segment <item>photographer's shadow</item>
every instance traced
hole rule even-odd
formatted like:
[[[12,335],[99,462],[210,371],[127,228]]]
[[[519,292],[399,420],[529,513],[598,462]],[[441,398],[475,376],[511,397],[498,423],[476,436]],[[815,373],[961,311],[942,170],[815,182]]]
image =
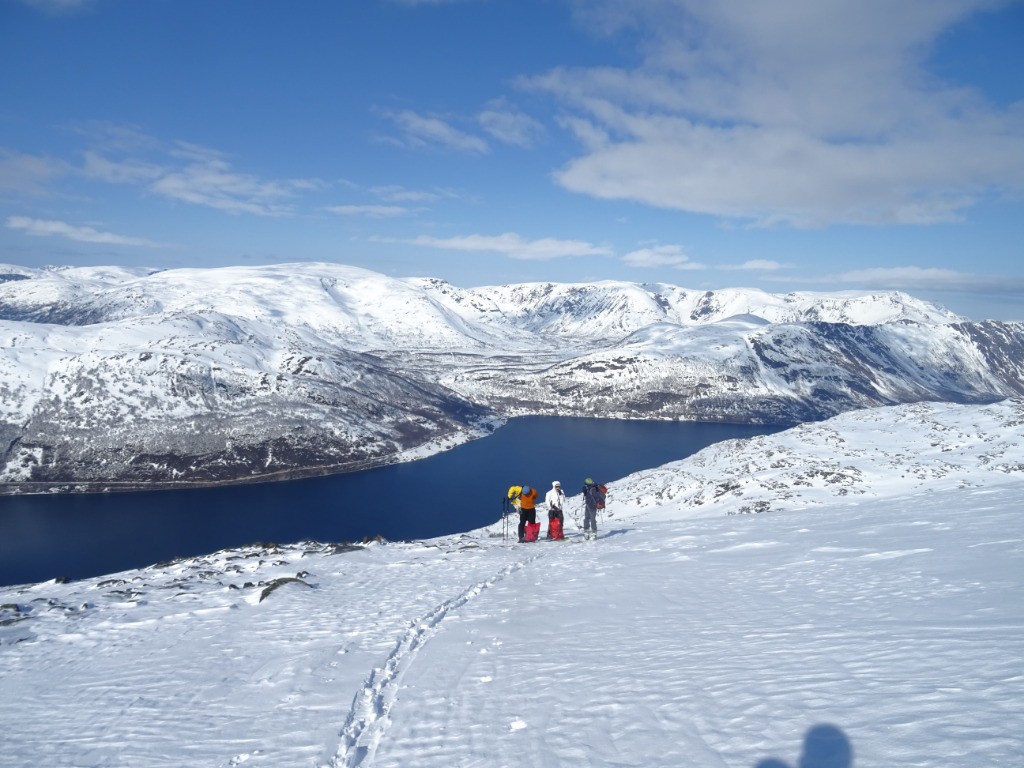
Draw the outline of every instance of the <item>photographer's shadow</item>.
[[[795,768],[851,768],[853,764],[853,750],[849,741],[842,729],[830,724],[819,724],[811,728],[805,736],[802,753]],[[792,768],[787,762],[774,758],[768,758],[758,762],[753,768]]]

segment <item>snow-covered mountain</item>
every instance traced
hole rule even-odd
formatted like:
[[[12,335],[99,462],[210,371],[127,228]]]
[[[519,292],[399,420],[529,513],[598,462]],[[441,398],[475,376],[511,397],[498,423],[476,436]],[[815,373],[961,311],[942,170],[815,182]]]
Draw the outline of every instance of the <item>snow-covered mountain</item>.
[[[900,293],[769,294],[756,290],[690,291],[673,286],[606,282],[579,285],[542,283],[463,289],[435,279],[395,279],[365,270],[330,264],[293,264],[264,267],[150,272],[115,268],[0,269],[0,492],[109,488],[288,477],[389,463],[471,439],[513,414],[553,414],[790,424],[828,417],[853,408],[927,400],[985,403],[1024,392],[1024,325],[972,322]]]
[[[710,447],[694,457],[613,482],[598,541],[583,542],[572,521],[581,500],[570,498],[569,541],[503,544],[499,525],[437,540],[347,546],[319,543],[248,547],[87,580],[0,588],[0,725],[5,733],[0,765],[317,767],[492,766],[783,768],[790,766],[921,766],[1010,768],[1021,764],[1024,711],[1020,705],[1024,625],[1024,399],[983,406],[922,404],[857,411],[767,437]],[[730,515],[765,508],[770,514]]]

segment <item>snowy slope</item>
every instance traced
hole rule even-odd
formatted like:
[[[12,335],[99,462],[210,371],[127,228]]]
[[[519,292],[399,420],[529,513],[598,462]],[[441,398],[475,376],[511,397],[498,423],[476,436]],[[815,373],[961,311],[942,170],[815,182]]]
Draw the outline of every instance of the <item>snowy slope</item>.
[[[499,766],[697,766],[749,768],[771,758],[774,766],[1018,766],[1024,757],[1022,691],[1024,552],[1024,404],[1019,401],[985,407],[943,406],[878,409],[718,449],[617,482],[597,542],[571,542],[506,545],[488,529],[433,541],[346,547],[310,543],[272,549],[248,548],[70,584],[47,583],[0,589],[0,726],[5,734],[0,766]],[[710,485],[727,475],[747,489],[762,485],[769,470],[777,487],[769,515],[732,515],[744,501],[730,491],[695,502],[694,477]],[[844,467],[853,479],[835,484],[813,470]]]
[[[1024,393],[1024,326],[1000,324],[950,324],[888,323],[876,326],[818,323],[771,323],[752,315],[740,315],[692,327],[663,322],[646,326],[612,347],[585,351],[571,358],[532,368],[514,369],[483,366],[447,374],[441,381],[471,399],[485,402],[508,413],[543,413],[630,418],[680,418],[692,420],[787,424],[825,418],[848,410],[922,400],[981,402]]]
[[[121,483],[222,480],[250,476],[293,476],[304,468],[356,467],[385,463],[405,450],[434,441],[455,444],[485,431],[486,412],[438,385],[406,375],[368,355],[322,344],[313,334],[254,319],[240,319],[219,313],[163,315],[81,326],[65,326],[0,323],[0,437],[6,437],[6,467],[0,478],[12,482],[28,478],[41,483],[92,482],[115,488]]]
[[[114,268],[0,269],[0,342],[0,493],[124,488],[153,483],[204,483],[294,476],[370,466],[466,441],[511,415],[548,414],[791,424],[870,406],[927,400],[983,403],[1024,392],[1024,325],[966,322],[940,308],[898,293],[770,294],[743,288],[701,293],[659,283],[531,284],[464,289],[433,279],[395,279],[362,269],[326,264],[287,265],[151,272]]]
[[[625,478],[620,484],[629,490],[615,493],[619,514],[656,517],[668,510],[669,515],[704,514],[707,509],[734,514],[799,509],[833,504],[845,500],[860,503],[899,494],[942,494],[952,489],[998,485],[1009,479],[1024,479],[1024,399],[1012,399],[982,407],[929,403],[856,411],[821,423],[801,425],[775,435],[716,444],[687,459]]]

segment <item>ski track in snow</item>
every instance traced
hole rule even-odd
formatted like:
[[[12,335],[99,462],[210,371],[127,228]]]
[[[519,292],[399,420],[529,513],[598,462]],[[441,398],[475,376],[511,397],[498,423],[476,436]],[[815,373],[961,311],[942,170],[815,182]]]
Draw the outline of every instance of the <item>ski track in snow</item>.
[[[355,697],[350,711],[341,732],[342,739],[338,754],[330,763],[331,768],[352,768],[369,765],[390,723],[390,712],[396,700],[403,676],[422,648],[437,632],[442,621],[452,612],[458,609],[493,585],[537,559],[537,555],[526,560],[511,563],[490,579],[476,583],[454,598],[445,601],[419,619],[412,621],[392,652],[381,666],[375,668]]]

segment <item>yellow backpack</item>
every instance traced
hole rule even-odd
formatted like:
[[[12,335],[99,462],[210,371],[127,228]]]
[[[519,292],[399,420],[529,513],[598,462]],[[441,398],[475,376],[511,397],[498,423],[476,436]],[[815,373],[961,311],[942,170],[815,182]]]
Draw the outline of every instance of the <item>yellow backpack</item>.
[[[513,507],[519,508],[519,500],[522,490],[522,486],[514,485],[508,489],[507,497]]]

